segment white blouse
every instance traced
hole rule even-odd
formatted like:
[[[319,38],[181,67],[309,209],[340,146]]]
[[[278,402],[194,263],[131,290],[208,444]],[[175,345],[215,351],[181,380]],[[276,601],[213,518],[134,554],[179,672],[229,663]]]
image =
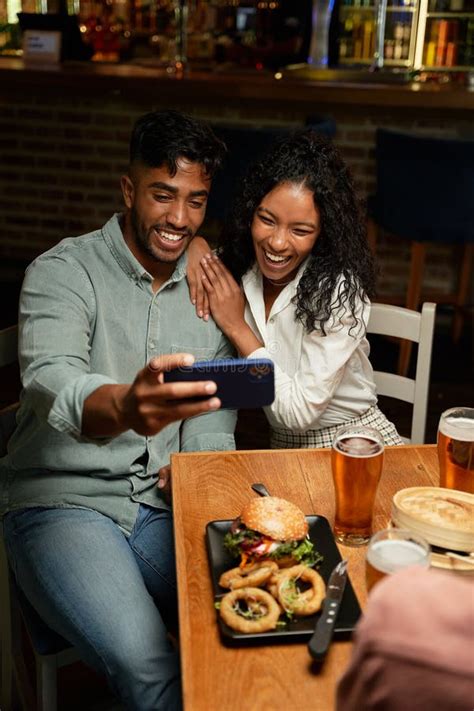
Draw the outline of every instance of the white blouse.
[[[247,301],[245,319],[264,346],[251,353],[248,358],[269,358],[275,363],[275,399],[272,405],[265,408],[270,425],[274,428],[304,432],[309,429],[317,429],[342,423],[363,414],[377,402],[372,367],[369,360],[369,344],[365,336],[371,306],[360,299],[356,303],[356,316],[361,322],[348,334],[354,321],[349,311],[342,306],[325,325],[326,337],[316,331],[308,333],[301,322],[295,320],[295,305],[292,301],[308,260],[302,263],[295,279],[282,290],[273,304],[267,322],[265,318],[262,275],[256,264],[241,278]]]

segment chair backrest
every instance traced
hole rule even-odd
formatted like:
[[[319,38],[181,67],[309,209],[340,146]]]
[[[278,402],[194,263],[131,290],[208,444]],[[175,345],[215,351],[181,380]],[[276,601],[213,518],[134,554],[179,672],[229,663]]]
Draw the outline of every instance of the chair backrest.
[[[16,362],[18,358],[17,346],[18,342],[18,327],[15,325],[10,327],[0,330],[0,368],[10,365]],[[16,425],[16,412],[18,407],[18,403],[9,403],[4,407],[0,409],[0,457],[6,453],[6,448],[7,442]]]
[[[376,334],[405,339],[418,344],[418,348],[415,377],[414,379],[388,372],[374,371],[377,394],[398,399],[413,404],[411,439],[402,438],[405,442],[424,443],[430,376],[431,357],[436,307],[434,303],[427,302],[423,304],[422,313],[401,307],[376,303],[372,304],[367,330],[368,335]]]
[[[0,368],[11,364],[17,361],[18,357],[18,329],[17,324],[0,330]]]
[[[384,129],[378,129],[376,133],[376,160],[377,188],[375,198],[371,203],[376,222],[390,232],[417,241],[432,241],[461,243],[474,241],[474,140],[468,139],[427,136]]]

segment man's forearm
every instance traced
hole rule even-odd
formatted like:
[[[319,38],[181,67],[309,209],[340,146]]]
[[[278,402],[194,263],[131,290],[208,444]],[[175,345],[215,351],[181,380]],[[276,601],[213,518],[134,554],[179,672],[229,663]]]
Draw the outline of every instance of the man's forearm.
[[[177,353],[153,358],[147,366],[138,372],[133,383],[128,385],[118,384],[104,384],[92,392],[85,400],[82,413],[82,435],[89,438],[105,437],[110,438],[130,429],[143,436],[152,436],[171,423],[213,411],[220,407],[220,401],[212,396],[216,390],[216,385],[211,381],[163,383],[163,373],[176,367],[191,366],[195,358],[190,354]]]

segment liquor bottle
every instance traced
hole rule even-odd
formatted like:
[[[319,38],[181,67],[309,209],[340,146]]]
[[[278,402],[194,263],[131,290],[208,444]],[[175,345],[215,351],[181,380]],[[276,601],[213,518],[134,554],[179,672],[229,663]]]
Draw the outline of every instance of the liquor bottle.
[[[449,24],[448,20],[442,19],[439,23],[438,39],[436,51],[435,64],[438,66],[443,66],[445,63],[446,48],[448,35]]]
[[[365,59],[371,59],[373,54],[373,48],[374,24],[372,19],[364,20],[363,27],[362,50],[362,57]]]
[[[388,60],[392,60],[394,57],[394,45],[395,41],[388,39],[390,40],[385,40],[384,57]]]
[[[457,46],[455,42],[451,41],[447,43],[446,50],[445,65],[448,67],[452,67],[456,65],[457,61]]]
[[[474,67],[474,19],[468,19],[465,40],[464,54],[463,65],[470,67]]]
[[[429,67],[434,66],[435,62],[436,50],[436,43],[432,41],[429,41],[426,46],[426,50],[424,64]]]

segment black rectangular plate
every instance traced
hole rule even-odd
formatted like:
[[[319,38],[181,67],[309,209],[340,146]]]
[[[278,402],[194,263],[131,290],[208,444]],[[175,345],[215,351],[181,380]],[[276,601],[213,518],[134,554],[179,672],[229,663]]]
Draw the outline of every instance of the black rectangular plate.
[[[238,641],[268,643],[279,641],[284,642],[309,640],[314,630],[319,614],[298,618],[289,622],[284,628],[253,634],[237,632],[226,625],[218,614],[218,622],[221,633],[227,641]],[[206,540],[214,594],[217,601],[227,592],[220,587],[218,581],[223,572],[239,564],[231,557],[223,545],[223,539],[232,524],[232,520],[216,520],[208,523],[206,527]],[[326,584],[333,569],[341,558],[328,521],[325,517],[313,515],[306,517],[309,527],[309,536],[316,549],[325,558],[318,569]],[[347,636],[352,632],[359,618],[361,610],[349,578],[348,578],[335,627],[335,636]]]

